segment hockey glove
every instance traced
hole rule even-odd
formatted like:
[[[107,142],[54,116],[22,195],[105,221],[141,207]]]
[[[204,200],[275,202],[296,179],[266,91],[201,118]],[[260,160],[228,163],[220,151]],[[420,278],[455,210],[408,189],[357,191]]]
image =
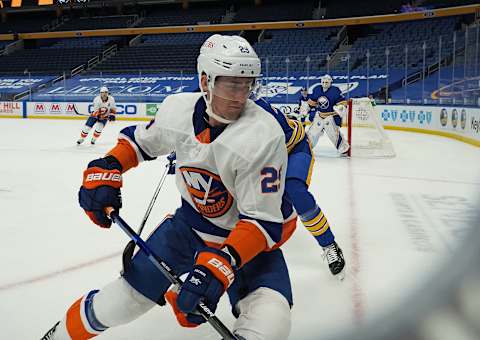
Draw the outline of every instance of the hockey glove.
[[[116,120],[116,116],[114,114],[110,114],[108,117],[108,121],[115,121]]]
[[[190,323],[197,324],[205,323],[205,319],[201,316],[195,313],[196,308],[201,301],[214,313],[220,298],[234,280],[234,271],[231,264],[232,259],[229,254],[214,248],[206,247],[197,254],[195,264],[188,275],[180,291],[176,300],[179,311],[187,314],[186,318]]]
[[[122,206],[120,189],[122,185],[121,166],[115,158],[108,156],[109,157],[93,160],[88,164],[88,168],[84,171],[83,180],[83,184],[80,189],[79,194],[79,203],[91,220],[96,224],[104,228],[109,228],[111,225],[111,221],[107,216],[104,210],[107,207],[111,207],[118,211]]]
[[[190,322],[187,317],[187,314],[184,313],[178,308],[177,301],[178,294],[172,290],[169,290],[164,296],[166,300],[171,306],[174,314],[177,320],[177,321],[182,327],[191,328],[198,327],[201,322],[201,320],[197,323]],[[192,317],[197,317],[202,319],[204,318],[198,315],[192,315]]]

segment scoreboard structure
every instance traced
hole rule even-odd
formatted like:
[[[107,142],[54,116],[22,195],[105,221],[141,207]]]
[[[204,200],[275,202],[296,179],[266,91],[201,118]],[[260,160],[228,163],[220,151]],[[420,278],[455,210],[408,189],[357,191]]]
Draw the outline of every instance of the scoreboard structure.
[[[58,5],[75,4],[83,4],[89,2],[89,0],[32,0],[0,0],[0,8],[18,8],[26,6],[46,6],[60,4]]]

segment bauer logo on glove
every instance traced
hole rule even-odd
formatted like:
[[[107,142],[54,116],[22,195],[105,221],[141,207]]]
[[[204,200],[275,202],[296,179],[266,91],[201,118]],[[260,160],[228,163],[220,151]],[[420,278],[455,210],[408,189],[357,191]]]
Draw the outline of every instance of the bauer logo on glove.
[[[105,212],[105,208],[111,207],[117,210],[122,206],[120,189],[122,186],[121,166],[115,162],[109,162],[105,159],[98,159],[89,163],[88,168],[84,171],[83,184],[79,192],[79,201],[80,205],[91,220],[96,224],[102,227],[107,228],[111,226],[111,222]]]

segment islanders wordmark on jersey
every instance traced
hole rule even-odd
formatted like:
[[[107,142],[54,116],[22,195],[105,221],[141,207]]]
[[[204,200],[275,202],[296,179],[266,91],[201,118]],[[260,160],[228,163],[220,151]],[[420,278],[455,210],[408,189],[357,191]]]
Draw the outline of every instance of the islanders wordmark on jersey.
[[[181,173],[188,191],[197,209],[203,216],[211,218],[219,217],[225,214],[230,208],[233,202],[233,197],[222,182],[219,176],[209,171],[203,169],[192,167],[180,167],[179,169]]]

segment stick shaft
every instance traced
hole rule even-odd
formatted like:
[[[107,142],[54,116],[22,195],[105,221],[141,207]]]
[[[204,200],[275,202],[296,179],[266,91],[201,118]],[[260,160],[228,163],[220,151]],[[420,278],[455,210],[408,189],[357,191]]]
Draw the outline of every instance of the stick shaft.
[[[147,256],[147,257],[158,270],[174,285],[177,290],[182,286],[182,281],[165,262],[155,256],[143,239],[121,218],[117,212],[110,208],[107,208],[107,212],[114,223],[118,225],[135,243]],[[222,336],[224,340],[237,340],[236,336],[224,325],[204,303],[200,303],[197,308],[197,312]]]

